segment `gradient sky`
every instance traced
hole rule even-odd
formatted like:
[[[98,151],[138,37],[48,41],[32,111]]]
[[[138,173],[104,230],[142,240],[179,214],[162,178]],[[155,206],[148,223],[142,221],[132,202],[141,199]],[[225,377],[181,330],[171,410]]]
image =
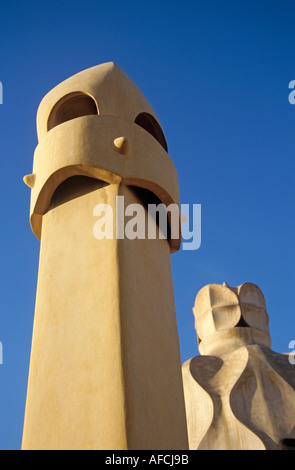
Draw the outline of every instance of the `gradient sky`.
[[[0,80],[3,85],[3,102],[0,106],[2,227],[1,234],[1,297],[0,338],[4,352],[4,364],[0,366],[0,449],[20,449],[30,354],[38,264],[39,242],[31,231],[29,223],[30,190],[22,182],[23,176],[31,172],[34,151],[37,144],[35,122],[38,105],[45,94],[63,80],[80,71],[103,62],[114,61],[131,77],[148,99],[158,116],[168,142],[169,153],[178,169],[181,203],[202,205],[202,245],[198,251],[180,251],[172,256],[172,264],[182,363],[198,353],[192,309],[197,292],[206,284],[226,282],[234,287],[248,281],[257,284],[264,293],[270,318],[270,330],[275,352],[287,352],[290,341],[295,339],[294,316],[294,206],[295,106],[288,102],[288,83],[295,78],[294,42],[295,38],[295,0],[196,0],[120,1],[114,0],[54,1],[12,1],[1,1],[0,18]]]

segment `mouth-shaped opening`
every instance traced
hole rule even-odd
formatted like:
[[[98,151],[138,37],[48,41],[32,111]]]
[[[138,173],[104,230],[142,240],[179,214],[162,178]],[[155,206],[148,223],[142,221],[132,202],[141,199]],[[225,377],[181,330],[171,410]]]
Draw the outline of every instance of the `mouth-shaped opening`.
[[[162,205],[162,202],[154,193],[147,189],[135,186],[129,186],[130,189],[132,189],[139,199],[143,207],[148,211],[150,216],[153,218],[156,223],[159,230],[164,227],[163,233],[167,236],[165,237],[169,242],[171,238],[171,229],[170,220],[168,214],[163,210],[155,210],[155,212],[150,211],[151,206],[157,206]]]
[[[48,211],[58,206],[65,203],[108,185],[108,183],[101,181],[101,180],[81,175],[76,175],[68,178],[64,181],[58,186],[53,194],[49,204]]]

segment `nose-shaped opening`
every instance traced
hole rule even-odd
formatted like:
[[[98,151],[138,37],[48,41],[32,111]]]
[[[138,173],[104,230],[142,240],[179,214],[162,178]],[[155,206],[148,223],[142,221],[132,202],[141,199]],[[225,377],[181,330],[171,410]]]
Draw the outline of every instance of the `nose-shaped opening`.
[[[148,113],[144,112],[142,112],[136,117],[135,122],[138,125],[144,129],[148,132],[161,144],[164,149],[168,152],[168,148],[166,140],[163,132],[160,126],[154,117]]]
[[[73,92],[66,95],[57,102],[52,109],[48,119],[47,126],[48,131],[57,126],[63,123],[76,118],[83,116],[94,115],[98,114],[96,103],[92,97],[82,92]]]

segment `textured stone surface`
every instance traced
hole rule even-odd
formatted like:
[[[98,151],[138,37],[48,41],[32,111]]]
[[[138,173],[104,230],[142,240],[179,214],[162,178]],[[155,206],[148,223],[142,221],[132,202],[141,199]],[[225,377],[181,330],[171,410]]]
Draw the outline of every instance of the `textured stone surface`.
[[[268,318],[263,294],[257,286],[248,283],[236,288],[231,288],[226,285],[210,285],[203,288],[197,296],[194,310],[196,321],[196,327],[201,355],[186,362],[183,366],[183,374],[190,449],[208,450],[250,450],[279,449],[284,439],[295,439],[295,370],[289,361],[288,355],[275,353],[270,348],[270,338],[268,328]]]

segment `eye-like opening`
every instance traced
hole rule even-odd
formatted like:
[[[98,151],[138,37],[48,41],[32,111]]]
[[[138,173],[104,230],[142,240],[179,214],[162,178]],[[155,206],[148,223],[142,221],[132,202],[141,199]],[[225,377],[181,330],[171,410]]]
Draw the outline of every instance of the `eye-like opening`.
[[[48,119],[47,128],[48,131],[57,126],[63,123],[76,118],[83,116],[94,115],[98,114],[96,103],[92,97],[82,92],[73,92],[66,95],[57,102],[52,109]]]
[[[154,117],[148,113],[144,112],[142,112],[136,117],[135,122],[138,125],[144,129],[148,132],[161,144],[164,149],[168,152],[168,148],[166,140],[163,132],[160,126]]]

